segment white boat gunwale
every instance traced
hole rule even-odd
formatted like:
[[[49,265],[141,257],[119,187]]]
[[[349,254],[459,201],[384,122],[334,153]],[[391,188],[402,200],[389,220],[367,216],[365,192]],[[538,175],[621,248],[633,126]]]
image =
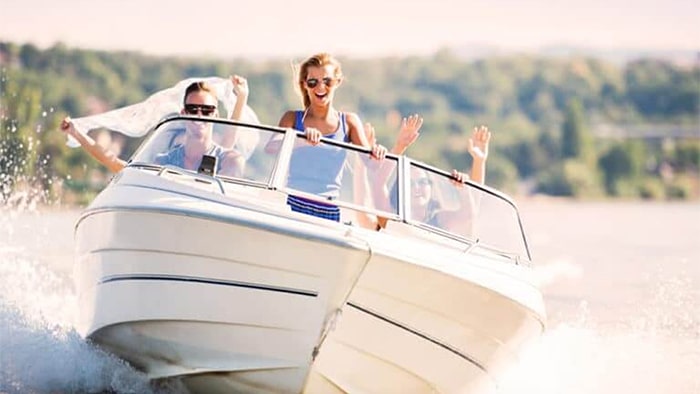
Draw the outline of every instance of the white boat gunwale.
[[[267,231],[281,235],[292,236],[300,236],[310,240],[322,242],[336,246],[347,247],[364,250],[368,248],[367,243],[354,237],[348,237],[347,234],[342,234],[311,232],[302,231],[298,228],[294,228],[291,226],[282,227],[268,224],[263,220],[250,219],[237,216],[230,216],[223,218],[216,214],[187,209],[147,206],[113,206],[106,208],[101,208],[86,210],[79,218],[75,226],[76,230],[82,221],[93,215],[109,212],[147,212],[163,214],[168,214],[176,216],[185,216],[225,223],[245,226],[259,230]]]

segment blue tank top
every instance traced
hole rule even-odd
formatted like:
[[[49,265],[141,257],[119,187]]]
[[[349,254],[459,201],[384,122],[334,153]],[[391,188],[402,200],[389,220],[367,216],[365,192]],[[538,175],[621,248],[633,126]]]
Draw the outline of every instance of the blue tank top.
[[[301,191],[324,196],[332,199],[338,197],[342,178],[346,155],[346,150],[328,145],[323,144],[315,146],[303,146],[295,148],[292,154],[289,171],[288,186]],[[339,113],[339,122],[338,129],[333,133],[323,137],[338,141],[349,142],[345,113]],[[303,123],[305,111],[296,111],[294,129],[301,131],[305,130]]]

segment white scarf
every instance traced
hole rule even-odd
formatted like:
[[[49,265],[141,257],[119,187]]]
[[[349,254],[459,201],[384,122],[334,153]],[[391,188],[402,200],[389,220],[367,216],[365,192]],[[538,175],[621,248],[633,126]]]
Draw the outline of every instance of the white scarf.
[[[230,118],[237,99],[233,91],[233,84],[230,79],[215,77],[208,77],[204,78],[189,78],[181,81],[172,87],[156,92],[142,102],[99,114],[72,119],[73,124],[76,131],[85,134],[94,129],[102,128],[121,133],[130,137],[142,137],[163,118],[180,113],[186,88],[193,82],[202,81],[211,86],[214,90],[225,111],[221,115]],[[258,143],[257,133],[241,133],[235,148],[248,157]],[[246,105],[239,121],[254,124],[260,124],[259,119],[253,110]],[[69,135],[68,140],[68,146],[75,147],[80,145]]]

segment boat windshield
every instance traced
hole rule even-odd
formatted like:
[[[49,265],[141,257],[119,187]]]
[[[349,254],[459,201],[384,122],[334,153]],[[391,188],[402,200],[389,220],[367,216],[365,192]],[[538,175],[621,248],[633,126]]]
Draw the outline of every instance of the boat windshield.
[[[434,228],[503,252],[509,255],[520,256],[529,260],[528,250],[517,209],[512,201],[497,191],[467,181],[460,183],[454,180],[450,174],[418,162],[411,161],[409,173],[410,182],[406,182],[404,195],[409,196],[405,203],[406,215],[412,224]]]
[[[478,244],[508,255],[530,260],[529,253],[517,209],[508,197],[495,190],[469,182],[458,183],[446,172],[403,156],[388,155],[382,162],[372,158],[368,149],[351,144],[324,138],[318,145],[310,145],[300,133],[294,130],[258,125],[250,125],[219,119],[178,116],[160,123],[130,161],[130,165],[167,167],[182,172],[198,172],[204,154],[214,157],[214,175],[223,182],[244,183],[339,207],[341,211],[340,222],[366,226],[379,218],[405,223],[472,244]]]
[[[239,179],[266,185],[270,184],[277,157],[266,154],[260,141],[265,141],[277,134],[283,135],[284,131],[252,125],[243,125],[221,119],[206,119],[182,116],[177,116],[160,123],[152,132],[130,161],[131,165],[149,165],[166,166],[180,170],[199,172],[203,155],[214,157],[214,173],[224,179]]]

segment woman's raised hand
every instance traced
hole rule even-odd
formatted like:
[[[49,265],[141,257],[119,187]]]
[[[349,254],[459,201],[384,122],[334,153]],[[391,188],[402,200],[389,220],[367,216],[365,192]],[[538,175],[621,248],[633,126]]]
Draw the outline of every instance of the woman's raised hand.
[[[238,75],[234,75],[230,77],[233,85],[233,90],[237,97],[243,98],[247,98],[249,94],[249,89],[248,84],[246,79]]]
[[[62,121],[60,127],[61,131],[69,135],[74,136],[76,132],[73,126],[72,120],[71,118],[67,116]]]
[[[491,137],[491,133],[486,126],[482,125],[474,128],[473,132],[468,142],[468,150],[470,154],[474,160],[479,160],[484,161],[487,159],[488,155],[489,142]]]
[[[423,118],[416,114],[414,114],[402,119],[401,127],[396,141],[396,145],[397,153],[401,154],[411,145],[416,141],[420,134],[419,131],[423,123]]]

